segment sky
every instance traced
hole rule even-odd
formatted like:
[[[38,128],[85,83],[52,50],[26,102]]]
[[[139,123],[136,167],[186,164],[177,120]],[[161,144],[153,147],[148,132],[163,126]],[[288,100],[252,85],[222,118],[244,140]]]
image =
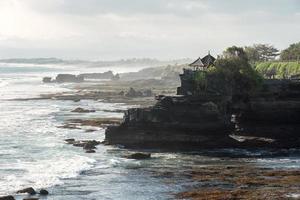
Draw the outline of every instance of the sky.
[[[11,58],[54,57],[68,59],[108,60],[127,58],[153,58],[164,59],[191,58],[205,55],[209,51],[216,55],[222,52],[226,47],[234,45],[240,46],[251,45],[255,43],[261,43],[272,44],[279,49],[283,49],[296,42],[300,42],[300,0],[176,0],[0,0],[0,58]]]

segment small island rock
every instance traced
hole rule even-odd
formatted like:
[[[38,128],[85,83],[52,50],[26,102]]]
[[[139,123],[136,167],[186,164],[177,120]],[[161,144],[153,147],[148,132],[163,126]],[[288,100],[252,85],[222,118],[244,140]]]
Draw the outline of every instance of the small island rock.
[[[27,193],[31,195],[35,195],[36,193],[36,192],[32,187],[28,187],[30,188],[27,188],[17,191],[17,193]]]
[[[4,196],[0,197],[0,200],[14,200],[16,199],[12,196],[10,195],[8,196]]]
[[[126,158],[131,159],[135,159],[139,160],[143,159],[147,159],[151,158],[151,154],[149,153],[136,153],[126,156]]]

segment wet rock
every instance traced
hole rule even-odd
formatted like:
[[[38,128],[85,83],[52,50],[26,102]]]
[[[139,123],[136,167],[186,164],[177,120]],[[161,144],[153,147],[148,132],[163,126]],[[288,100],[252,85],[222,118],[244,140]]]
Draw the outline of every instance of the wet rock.
[[[39,200],[39,198],[25,198],[22,200]]]
[[[78,76],[70,74],[58,74],[55,80],[55,81],[59,83],[70,82],[77,83],[82,82],[84,81],[84,77],[80,76]]]
[[[88,133],[89,132],[94,132],[98,130],[92,129],[88,129],[84,131]]]
[[[74,144],[75,143],[75,139],[71,138],[73,139],[66,139],[65,142],[67,142],[69,144]]]
[[[77,141],[73,143],[73,146],[78,147],[84,147],[86,143],[84,143],[80,141]]]
[[[126,156],[126,158],[131,159],[135,159],[139,160],[143,159],[147,159],[151,158],[151,154],[149,153],[136,153]]]
[[[27,193],[31,195],[35,195],[36,193],[36,192],[32,187],[28,187],[30,188],[27,188],[17,191],[17,193]]]
[[[85,109],[79,107],[75,109],[70,112],[84,113],[97,112],[95,110],[91,110]]]
[[[41,195],[48,195],[49,193],[47,190],[43,189],[41,189],[39,193]]]
[[[96,149],[96,146],[100,144],[100,142],[95,140],[84,140],[82,141],[75,141],[73,144],[73,146],[78,147],[83,147],[83,149],[87,150]]]
[[[96,153],[96,151],[94,150],[88,150],[84,153]]]
[[[4,196],[0,197],[0,200],[14,200],[16,199],[12,196],[10,195],[8,196]]]
[[[44,77],[43,80],[44,83],[51,83],[52,82],[52,78],[50,77]]]
[[[83,147],[83,149],[88,150],[96,149],[95,144],[91,142],[86,143]]]

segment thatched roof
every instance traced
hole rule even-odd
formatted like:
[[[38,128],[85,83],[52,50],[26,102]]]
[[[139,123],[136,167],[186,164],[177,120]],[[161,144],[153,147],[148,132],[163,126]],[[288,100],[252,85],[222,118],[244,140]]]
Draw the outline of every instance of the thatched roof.
[[[194,63],[189,64],[189,66],[194,67],[204,67],[204,65],[201,58],[199,57],[198,59],[193,62]]]
[[[212,65],[214,65],[214,63],[216,59],[215,57],[214,59],[214,57],[210,55],[210,53],[202,59],[201,60],[204,65],[204,66],[208,67]]]

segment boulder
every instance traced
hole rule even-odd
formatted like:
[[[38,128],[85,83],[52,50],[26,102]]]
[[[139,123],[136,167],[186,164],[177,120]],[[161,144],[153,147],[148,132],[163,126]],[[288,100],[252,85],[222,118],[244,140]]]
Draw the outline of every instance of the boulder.
[[[70,112],[84,113],[97,112],[95,110],[91,110],[85,109],[79,107],[75,109]]]
[[[73,144],[73,146],[79,147],[83,147],[83,149],[87,150],[96,149],[96,146],[100,144],[101,143],[95,140],[84,140],[82,141],[75,141]]]
[[[149,153],[136,153],[126,156],[126,158],[131,159],[135,159],[139,160],[143,159],[147,159],[151,158],[151,154]]]
[[[83,147],[83,149],[88,150],[96,149],[95,144],[91,142],[86,143]]]
[[[49,193],[47,190],[43,189],[41,189],[39,193],[41,195],[48,195]]]
[[[52,78],[50,77],[44,77],[43,80],[44,83],[51,83],[52,82]]]
[[[14,200],[16,199],[12,196],[10,195],[8,196],[4,196],[0,197],[0,200]]]
[[[96,151],[94,150],[88,150],[84,153],[96,153]]]
[[[31,197],[27,198],[22,199],[24,200],[39,200],[39,198],[34,198]]]
[[[67,142],[69,144],[74,144],[75,143],[75,139],[66,139],[65,142]]]
[[[27,188],[21,190],[18,190],[17,193],[27,193],[31,195],[35,195],[36,193],[36,191],[31,187]]]

